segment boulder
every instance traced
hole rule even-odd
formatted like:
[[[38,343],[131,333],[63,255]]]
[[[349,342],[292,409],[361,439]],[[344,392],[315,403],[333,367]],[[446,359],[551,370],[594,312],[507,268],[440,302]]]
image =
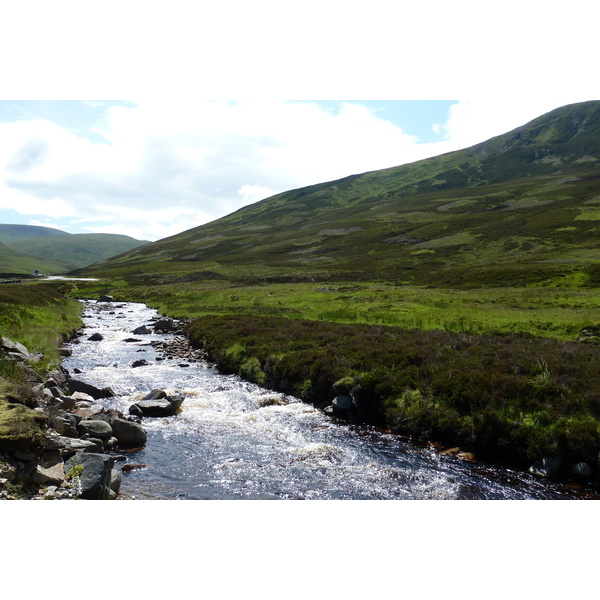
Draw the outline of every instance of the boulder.
[[[333,410],[333,414],[338,417],[346,419],[351,417],[350,416],[353,411],[353,405],[352,398],[347,395],[340,395],[335,397],[331,404]]]
[[[97,302],[112,302],[114,301],[114,297],[111,295],[107,295],[101,294],[98,298]]]
[[[68,473],[71,468],[79,465],[83,466],[83,470],[79,478],[80,484],[80,497],[84,499],[97,500],[111,499],[110,489],[111,480],[114,463],[114,458],[105,454],[89,453],[79,453],[79,452],[65,462],[65,469]]]
[[[67,386],[71,392],[82,392],[91,396],[95,399],[106,398],[111,397],[115,395],[111,388],[108,387],[101,389],[81,381],[73,379],[68,379]]]
[[[166,396],[165,398],[149,399],[143,400],[132,405],[129,410],[130,414],[148,417],[160,417],[171,416],[177,413],[183,402],[183,397],[176,395],[171,396]]]
[[[157,332],[172,332],[175,328],[175,321],[171,318],[162,318],[154,323],[154,330]]]
[[[97,450],[97,444],[89,440],[74,438],[58,435],[48,435],[46,442],[46,449],[58,449],[62,456],[68,456],[80,452],[91,452]]]
[[[137,423],[120,418],[116,418],[112,420],[112,427],[114,435],[120,448],[135,448],[144,446],[146,443],[147,435],[145,430]]]
[[[150,364],[146,359],[139,359],[135,361],[131,364],[132,369],[133,368],[138,368],[136,367],[146,366]]]
[[[13,341],[6,337],[0,337],[0,348],[3,352],[12,357],[17,358],[25,359],[29,357],[29,352],[27,348],[23,345],[17,342],[13,342]]]
[[[91,335],[91,336],[87,338],[89,342],[90,341],[102,341],[104,338],[104,336],[98,332]]]
[[[97,438],[101,440],[109,440],[113,435],[113,431],[111,425],[104,420],[88,419],[83,419],[77,426],[77,430],[81,436],[88,435],[92,438]]]
[[[161,389],[154,389],[146,395],[143,399],[144,400],[151,400],[165,398],[167,397],[167,392]]]
[[[590,479],[592,475],[592,471],[588,464],[584,462],[579,462],[572,465],[570,469],[570,474],[575,477],[581,479],[586,480]]]
[[[140,335],[149,334],[152,332],[145,326],[140,326],[131,332],[135,335]]]
[[[65,480],[65,476],[63,460],[59,450],[55,450],[45,451],[37,465],[33,476],[34,482],[40,485],[54,485],[59,486]]]
[[[43,409],[43,412],[49,417],[50,425],[55,431],[61,435],[69,437],[78,437],[77,425],[79,420],[78,417],[55,406],[50,406]]]
[[[546,457],[538,460],[530,467],[529,472],[540,477],[552,477],[560,472],[562,465],[562,456],[559,455],[551,457]]]

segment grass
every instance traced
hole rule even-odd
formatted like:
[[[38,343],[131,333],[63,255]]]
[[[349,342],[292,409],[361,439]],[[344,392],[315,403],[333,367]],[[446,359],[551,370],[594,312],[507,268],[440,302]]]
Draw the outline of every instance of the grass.
[[[35,367],[40,371],[45,371],[60,364],[59,346],[81,327],[81,304],[76,300],[65,296],[70,290],[69,286],[44,282],[30,284],[8,285],[0,286],[0,335],[22,344],[32,353],[40,352],[45,356]]]
[[[186,317],[193,318],[208,315],[231,315],[276,316],[293,319],[389,325],[405,328],[435,329],[479,333],[494,332],[523,333],[563,340],[576,340],[580,329],[600,321],[600,297],[594,288],[546,287],[522,288],[492,288],[460,290],[372,283],[323,284],[315,283],[235,285],[227,281],[217,280],[201,283],[183,283],[177,286],[130,286],[109,282],[80,282],[77,295],[91,297],[107,291],[119,299],[142,301],[156,308],[162,314],[179,318]]]

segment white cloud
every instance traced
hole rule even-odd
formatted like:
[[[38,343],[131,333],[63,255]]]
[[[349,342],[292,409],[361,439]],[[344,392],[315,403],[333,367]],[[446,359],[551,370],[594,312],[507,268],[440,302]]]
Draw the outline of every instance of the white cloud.
[[[251,102],[165,101],[142,101],[128,106],[108,106],[104,119],[93,127],[104,142],[92,141],[55,124],[41,119],[0,123],[0,207],[42,220],[52,219],[64,230],[117,232],[143,239],[156,240],[205,223],[278,192],[413,161],[476,144],[518,126],[562,104],[587,99],[574,94],[569,98],[523,98],[461,101],[450,108],[447,122],[434,126],[445,134],[444,142],[424,144],[359,103],[347,102],[336,113],[312,102],[255,101]]]

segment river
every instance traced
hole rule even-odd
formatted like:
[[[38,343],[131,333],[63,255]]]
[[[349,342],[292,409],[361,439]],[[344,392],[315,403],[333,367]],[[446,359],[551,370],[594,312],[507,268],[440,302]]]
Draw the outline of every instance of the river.
[[[149,435],[144,449],[127,453],[127,462],[147,465],[123,475],[120,499],[315,499],[319,500],[366,499],[552,499],[599,498],[594,493],[540,479],[530,474],[439,455],[432,447],[417,447],[396,436],[368,427],[345,424],[295,398],[275,393],[230,375],[223,375],[206,363],[161,357],[150,343],[154,340],[170,340],[171,334],[132,335],[133,330],[159,316],[155,311],[140,303],[102,303],[86,300],[84,308],[85,334],[71,344],[72,354],[62,364],[79,379],[99,387],[111,387],[117,395],[97,402],[127,414],[130,406],[156,387],[185,397],[180,414],[164,418],[143,418],[143,425]],[[87,340],[96,331],[104,336],[100,342]],[[133,363],[143,358],[149,364],[132,368]],[[124,341],[133,337],[139,342]]]

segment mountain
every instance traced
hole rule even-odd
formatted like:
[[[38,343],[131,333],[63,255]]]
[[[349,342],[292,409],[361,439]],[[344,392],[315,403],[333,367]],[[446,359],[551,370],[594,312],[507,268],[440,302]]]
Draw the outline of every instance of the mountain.
[[[8,277],[30,275],[37,269],[41,272],[58,273],[65,269],[64,265],[55,261],[38,258],[16,250],[5,244],[0,242],[0,277]]]
[[[124,235],[108,234],[72,234],[56,229],[36,226],[0,224],[0,273],[13,273],[30,274],[37,270],[46,274],[56,274],[87,266],[148,243]]]
[[[35,237],[43,237],[61,235],[68,235],[67,232],[54,228],[39,226],[35,226],[15,224],[0,224],[0,242],[10,245],[13,242],[18,241],[24,238]]]
[[[222,278],[236,283],[290,281],[374,281],[453,286],[502,286],[534,284],[596,285],[600,284],[600,102],[594,101],[561,107],[519,128],[466,149],[396,167],[351,176],[278,194],[213,222],[133,250],[85,270],[85,274],[126,277],[132,281],[169,283]]]

